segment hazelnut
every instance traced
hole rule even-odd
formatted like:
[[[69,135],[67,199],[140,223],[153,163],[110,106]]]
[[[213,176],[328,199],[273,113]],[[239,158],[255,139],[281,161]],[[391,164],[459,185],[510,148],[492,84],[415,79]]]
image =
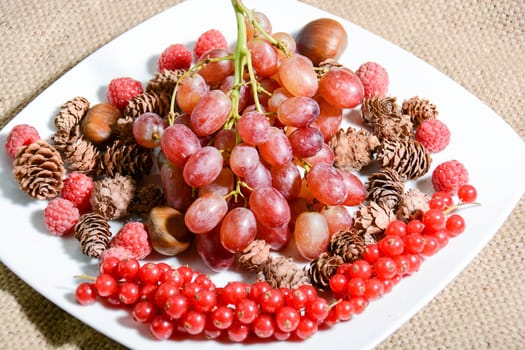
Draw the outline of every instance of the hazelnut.
[[[113,135],[113,130],[116,125],[118,120],[121,116],[121,113],[118,108],[111,104],[107,103],[100,103],[91,107],[88,111],[86,115],[82,120],[81,127],[82,134],[90,141],[97,145],[103,144],[109,141]]]
[[[307,23],[299,32],[296,38],[297,51],[301,54],[309,58],[315,66],[328,59],[332,59],[337,60],[345,49],[347,45],[347,34],[344,28],[338,21],[328,18],[320,18]]]
[[[186,227],[184,223],[184,215],[174,208],[166,206],[157,206],[150,211],[147,222],[149,236],[153,249],[159,253],[164,255],[173,256],[181,253],[188,249],[192,241],[193,235]]]

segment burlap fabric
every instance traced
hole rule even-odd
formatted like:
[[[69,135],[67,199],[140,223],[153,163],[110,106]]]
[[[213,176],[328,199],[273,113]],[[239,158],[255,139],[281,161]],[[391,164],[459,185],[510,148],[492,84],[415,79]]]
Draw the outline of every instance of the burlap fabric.
[[[496,1],[482,0],[392,0],[307,0],[305,2],[341,16],[393,42],[433,65],[468,89],[492,108],[525,138],[525,62],[525,2],[517,0]],[[488,245],[460,275],[428,305],[377,348],[383,349],[523,349],[525,345],[525,242],[524,233],[525,202],[523,198],[508,219]],[[130,0],[54,1],[2,0],[0,6],[0,127],[51,83],[89,54],[116,36],[155,14],[175,4],[178,0],[134,1]],[[0,276],[0,347],[4,349],[116,349],[120,346],[64,312],[41,296],[1,265]]]

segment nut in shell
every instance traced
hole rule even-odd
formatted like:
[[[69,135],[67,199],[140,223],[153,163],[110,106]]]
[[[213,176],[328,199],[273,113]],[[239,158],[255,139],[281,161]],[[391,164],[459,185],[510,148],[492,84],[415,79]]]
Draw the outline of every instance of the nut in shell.
[[[347,46],[347,33],[343,26],[336,20],[328,18],[319,18],[308,23],[301,29],[296,38],[297,51],[311,60],[315,66],[328,59],[337,60]]]
[[[86,115],[82,120],[81,127],[82,134],[89,140],[95,144],[99,145],[108,142],[113,136],[113,131],[121,114],[117,107],[108,103],[100,103],[91,107],[88,111]]]
[[[150,240],[154,250],[161,254],[169,256],[173,256],[181,253],[188,249],[191,244],[194,235],[187,229],[184,223],[184,215],[174,208],[165,206],[157,206],[152,209],[149,214],[147,224]]]

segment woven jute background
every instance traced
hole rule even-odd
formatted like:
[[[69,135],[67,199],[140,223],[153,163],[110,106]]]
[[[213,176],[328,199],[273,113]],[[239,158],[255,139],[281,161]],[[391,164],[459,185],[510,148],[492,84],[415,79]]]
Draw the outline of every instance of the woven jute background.
[[[525,139],[525,3],[518,0],[440,0],[436,1],[416,0],[306,0],[306,2],[347,19],[415,54],[458,82],[492,108]],[[505,223],[490,242],[462,273],[431,302],[402,327],[379,345],[378,349],[523,349],[525,345],[525,201],[523,197]],[[0,128],[51,83],[100,46],[146,19],[179,2],[174,0],[135,1],[131,0],[53,1],[5,0],[0,2]],[[69,315],[38,294],[1,264],[0,275],[0,347],[4,349],[116,349],[120,346]]]

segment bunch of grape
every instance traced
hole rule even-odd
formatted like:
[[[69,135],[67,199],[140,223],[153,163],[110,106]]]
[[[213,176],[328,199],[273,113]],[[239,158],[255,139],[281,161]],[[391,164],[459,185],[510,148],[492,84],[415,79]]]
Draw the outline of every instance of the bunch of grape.
[[[365,197],[364,185],[355,174],[333,167],[334,154],[326,142],[340,129],[343,109],[356,107],[363,100],[363,87],[358,77],[349,69],[330,70],[319,79],[318,70],[309,58],[296,52],[296,42],[290,34],[283,32],[272,33],[271,23],[263,13],[250,11],[241,6],[242,18],[237,45],[233,53],[221,48],[209,50],[189,69],[180,76],[174,91],[169,122],[154,113],[145,113],[135,120],[133,128],[136,142],[145,147],[160,148],[158,162],[162,187],[168,205],[184,213],[185,226],[197,236],[199,254],[212,270],[221,270],[232,265],[234,254],[240,252],[256,238],[264,240],[277,251],[288,242],[293,233],[298,253],[310,261],[326,250],[330,235],[339,229],[351,227],[352,219],[344,206],[357,206]]]

